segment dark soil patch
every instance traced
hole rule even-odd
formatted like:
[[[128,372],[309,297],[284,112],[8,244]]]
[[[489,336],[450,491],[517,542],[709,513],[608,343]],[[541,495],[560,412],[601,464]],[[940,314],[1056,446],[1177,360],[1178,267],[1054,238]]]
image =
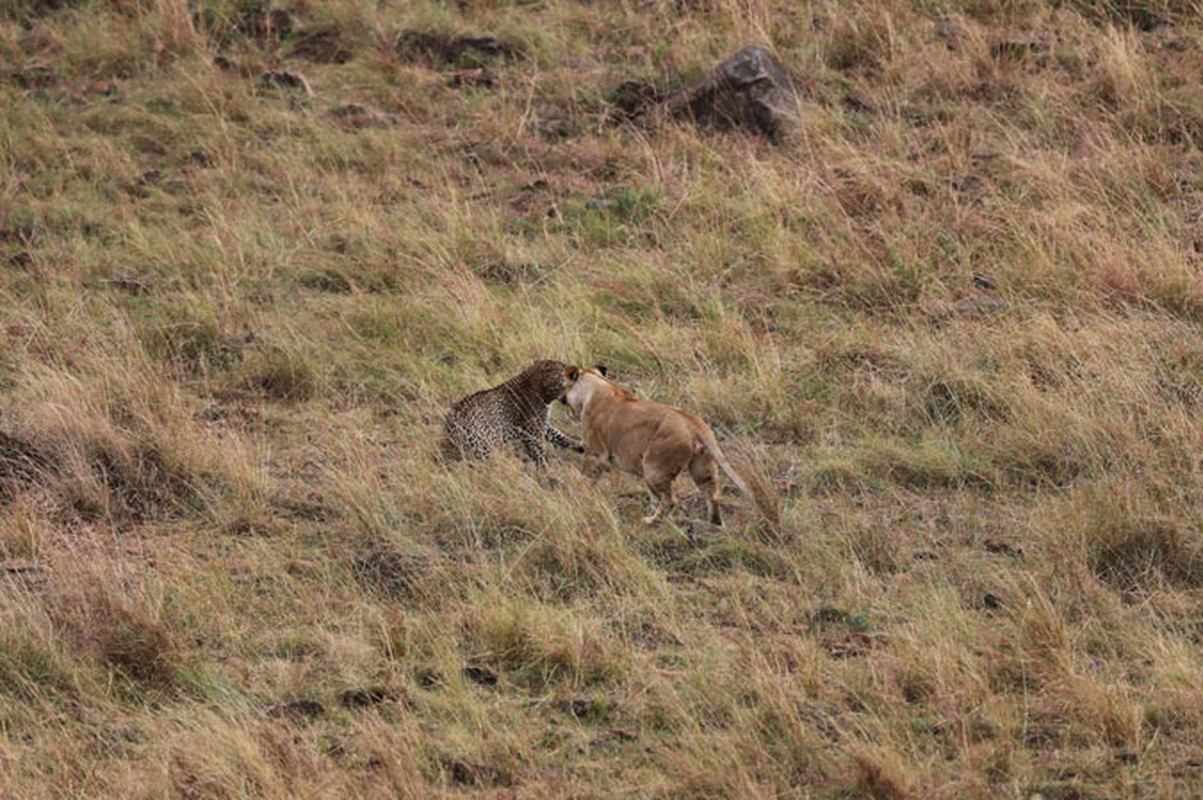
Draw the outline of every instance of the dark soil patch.
[[[349,689],[342,692],[339,699],[342,706],[351,709],[360,709],[374,706],[397,699],[397,695],[388,689],[380,687],[369,687],[371,688]]]
[[[47,459],[38,449],[18,438],[0,431],[0,498],[6,490],[14,488],[20,485],[35,482],[43,475],[49,465]]]
[[[489,765],[473,763],[457,758],[445,757],[440,760],[441,765],[447,773],[452,783],[462,786],[478,786],[505,785],[510,782],[508,776],[497,768]]]
[[[424,63],[430,66],[455,65],[464,68],[481,67],[497,58],[512,59],[519,54],[514,46],[492,37],[459,37],[414,31],[403,31],[395,41],[396,52],[407,61]]]
[[[493,686],[497,684],[499,679],[498,673],[490,667],[482,665],[468,665],[463,668],[463,675],[474,683],[484,686]]]
[[[263,713],[270,717],[286,719],[293,721],[309,721],[325,713],[325,708],[320,702],[312,700],[295,700],[287,702],[270,705],[263,708]]]
[[[385,547],[377,547],[357,556],[352,563],[352,571],[362,585],[390,597],[412,599],[420,594],[422,580],[429,572],[432,565],[432,558],[419,554],[405,553]]]
[[[647,112],[663,99],[662,93],[652,84],[644,81],[632,80],[625,80],[606,94],[604,99],[608,106],[613,117],[619,121],[632,120]]]

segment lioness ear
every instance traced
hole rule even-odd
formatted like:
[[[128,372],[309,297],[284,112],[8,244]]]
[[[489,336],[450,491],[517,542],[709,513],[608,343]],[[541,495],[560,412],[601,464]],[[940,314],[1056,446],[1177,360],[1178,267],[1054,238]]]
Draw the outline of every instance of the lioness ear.
[[[579,369],[575,366],[568,366],[565,370],[565,376],[567,380],[574,382],[579,378]]]
[[[607,367],[602,364],[596,364],[595,368],[600,375],[604,377],[607,375]]]

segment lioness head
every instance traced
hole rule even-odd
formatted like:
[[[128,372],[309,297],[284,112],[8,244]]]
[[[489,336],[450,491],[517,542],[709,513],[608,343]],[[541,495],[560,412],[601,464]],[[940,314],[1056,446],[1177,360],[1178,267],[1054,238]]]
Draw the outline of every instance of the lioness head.
[[[591,368],[581,368],[574,365],[565,366],[563,377],[564,389],[559,398],[560,402],[567,406],[571,417],[579,419],[582,408],[588,397],[588,393],[583,385],[588,383],[587,379],[582,382],[584,376],[592,375],[603,379],[607,373],[607,369],[604,365],[598,364]]]

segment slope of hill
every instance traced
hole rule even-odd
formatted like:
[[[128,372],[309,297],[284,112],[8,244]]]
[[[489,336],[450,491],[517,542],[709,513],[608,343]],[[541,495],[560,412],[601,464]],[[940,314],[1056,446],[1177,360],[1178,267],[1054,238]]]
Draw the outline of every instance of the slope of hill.
[[[1203,9],[1191,2],[601,0],[563,3],[186,0],[14,0],[0,15],[0,797],[587,797],[1162,798],[1199,796],[1203,757]],[[618,382],[706,417],[741,467],[781,495],[782,530],[765,531],[728,485],[726,529],[705,527],[695,496],[658,530],[640,525],[643,489],[625,475],[583,485],[573,456],[559,453],[548,481],[511,456],[477,470],[434,461],[439,418],[451,400],[510,376],[535,356],[609,365]],[[769,47],[804,91],[803,127],[787,141],[629,122],[620,84],[663,95],[749,42]]]

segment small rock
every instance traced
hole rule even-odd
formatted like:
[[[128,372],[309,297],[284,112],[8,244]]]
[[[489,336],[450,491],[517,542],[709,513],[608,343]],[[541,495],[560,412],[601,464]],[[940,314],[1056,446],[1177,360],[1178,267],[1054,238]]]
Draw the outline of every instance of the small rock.
[[[995,611],[1000,610],[1003,606],[1003,600],[993,593],[987,593],[982,596],[980,603],[981,608],[991,611]]]
[[[475,683],[484,686],[493,686],[497,684],[499,679],[498,673],[494,670],[486,666],[480,665],[469,665],[464,667],[462,671],[464,676]]]
[[[987,290],[994,290],[996,287],[996,283],[992,277],[980,272],[974,272],[972,276],[972,285],[977,288]]]
[[[669,117],[691,120],[704,129],[729,130],[738,128],[752,131],[776,140],[797,123],[798,93],[792,81],[779,62],[762,46],[748,46],[716,65],[709,73],[690,86],[670,96],[662,106]]]

